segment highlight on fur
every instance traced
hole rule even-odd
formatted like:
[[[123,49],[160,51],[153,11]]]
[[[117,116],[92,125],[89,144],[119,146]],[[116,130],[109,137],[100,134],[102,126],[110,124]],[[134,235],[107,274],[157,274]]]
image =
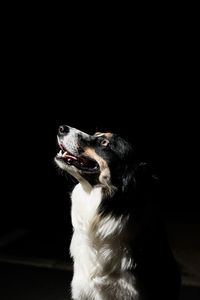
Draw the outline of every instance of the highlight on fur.
[[[71,195],[71,216],[73,228],[73,234],[70,247],[70,252],[74,262],[74,272],[71,287],[73,299],[86,300],[128,299],[137,300],[161,300],[178,300],[180,281],[179,272],[161,224],[151,204],[151,187],[154,179],[146,164],[137,161],[134,149],[130,144],[116,134],[98,132],[94,135],[90,135],[74,128],[62,124],[59,128],[57,139],[60,150],[55,159],[57,166],[75,178],[77,182]]]

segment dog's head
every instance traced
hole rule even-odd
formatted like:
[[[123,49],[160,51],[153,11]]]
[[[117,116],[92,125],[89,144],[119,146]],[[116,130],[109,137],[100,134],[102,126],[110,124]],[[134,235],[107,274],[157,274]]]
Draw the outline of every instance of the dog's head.
[[[79,181],[85,180],[93,186],[96,185],[101,185],[111,192],[117,187],[126,185],[132,176],[130,173],[131,167],[134,162],[134,152],[130,144],[116,134],[110,133],[102,133],[98,132],[93,135],[90,135],[74,128],[64,125],[59,127],[57,138],[60,150],[55,159],[55,160],[59,167],[66,171],[73,176]]]

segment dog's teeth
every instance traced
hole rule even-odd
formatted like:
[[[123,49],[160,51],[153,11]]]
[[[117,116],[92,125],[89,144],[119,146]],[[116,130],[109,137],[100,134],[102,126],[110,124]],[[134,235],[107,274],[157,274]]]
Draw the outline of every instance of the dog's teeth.
[[[58,154],[58,156],[62,156],[62,150],[60,150]]]

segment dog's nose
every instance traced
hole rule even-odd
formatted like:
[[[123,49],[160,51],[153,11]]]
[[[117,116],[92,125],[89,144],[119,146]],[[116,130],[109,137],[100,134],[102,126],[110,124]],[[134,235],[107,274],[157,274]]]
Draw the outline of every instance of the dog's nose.
[[[69,127],[66,125],[61,125],[60,127],[59,125],[58,134],[61,135],[66,135],[69,131]]]

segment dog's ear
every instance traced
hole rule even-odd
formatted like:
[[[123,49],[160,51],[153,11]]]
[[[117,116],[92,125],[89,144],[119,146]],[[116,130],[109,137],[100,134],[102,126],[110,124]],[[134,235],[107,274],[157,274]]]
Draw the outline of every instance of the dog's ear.
[[[127,165],[125,168],[124,172],[122,176],[122,192],[125,192],[129,190],[130,189],[134,189],[136,185],[135,171],[135,167],[132,165]]]
[[[126,166],[124,173],[122,177],[122,190],[123,192],[128,190],[129,189],[137,189],[137,191],[148,191],[152,190],[152,187],[155,187],[159,180],[153,173],[151,166],[149,164],[142,162],[138,163],[137,163]]]

